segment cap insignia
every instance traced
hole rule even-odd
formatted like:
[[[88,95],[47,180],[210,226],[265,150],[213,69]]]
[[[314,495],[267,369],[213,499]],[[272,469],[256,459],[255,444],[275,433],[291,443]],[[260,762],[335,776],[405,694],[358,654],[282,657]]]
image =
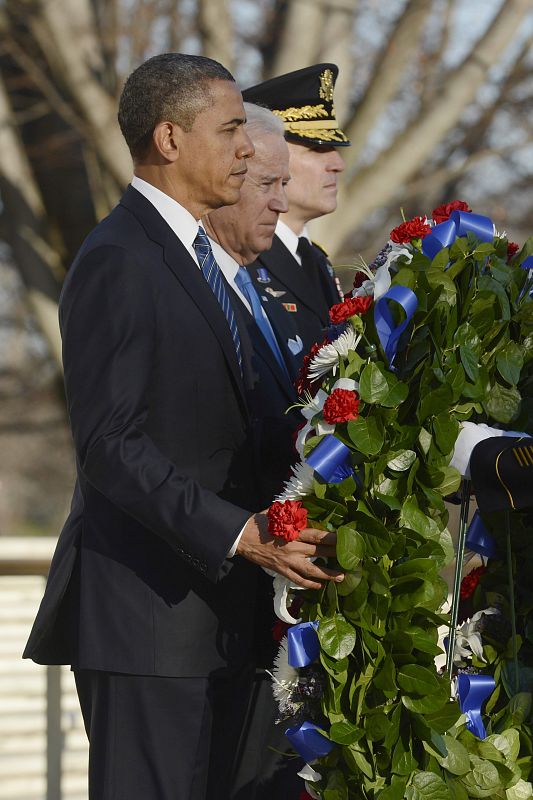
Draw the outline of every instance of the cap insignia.
[[[320,85],[319,94],[320,98],[328,102],[332,102],[333,100],[334,86],[333,73],[330,69],[326,69],[320,76]]]

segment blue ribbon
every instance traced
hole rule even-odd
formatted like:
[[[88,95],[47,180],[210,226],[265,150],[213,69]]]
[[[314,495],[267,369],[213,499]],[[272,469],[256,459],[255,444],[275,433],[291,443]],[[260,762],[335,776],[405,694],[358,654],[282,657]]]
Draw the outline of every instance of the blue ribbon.
[[[375,302],[374,316],[376,329],[389,364],[393,362],[397,349],[399,337],[405,329],[416,310],[418,303],[415,293],[408,288],[400,285],[394,285]],[[397,302],[403,309],[405,313],[405,318],[400,324],[395,325],[388,305],[389,301]]]
[[[448,220],[433,227],[430,233],[422,241],[422,252],[429,258],[433,260],[440,250],[451,245],[459,237],[465,237],[470,230],[480,242],[492,242],[494,235],[494,225],[491,218],[463,211],[453,211]]]
[[[520,265],[520,267],[526,270],[533,269],[533,256],[528,256]]]
[[[351,464],[350,455],[350,449],[332,434],[327,434],[319,443],[306,458],[307,462],[322,479],[327,483],[339,483],[354,474]]]
[[[496,554],[496,543],[494,537],[488,532],[478,511],[476,510],[467,532],[465,543],[466,548],[487,558],[494,558]]]
[[[306,622],[297,624],[289,628],[287,633],[288,643],[288,664],[296,668],[306,666],[314,661],[318,658],[320,650],[320,645],[317,633],[319,622],[317,621]]]
[[[310,722],[305,721],[299,725],[288,728],[285,733],[293,749],[297,751],[306,763],[310,763],[321,757],[327,755],[336,745],[323,735],[322,729]]]
[[[484,675],[472,675],[461,673],[457,675],[457,693],[461,711],[467,715],[467,728],[480,739],[485,739],[487,734],[481,716],[481,707],[486,698],[491,694],[495,687],[495,681],[492,676]]]

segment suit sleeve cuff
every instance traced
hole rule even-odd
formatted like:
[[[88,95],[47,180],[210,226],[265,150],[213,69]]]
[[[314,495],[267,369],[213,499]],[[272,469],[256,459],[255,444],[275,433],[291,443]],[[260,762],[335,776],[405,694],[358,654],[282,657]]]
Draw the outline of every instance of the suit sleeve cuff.
[[[245,528],[249,520],[247,520],[245,524],[239,533],[232,546],[228,552],[227,554],[227,558],[232,558],[236,553],[237,548]]]

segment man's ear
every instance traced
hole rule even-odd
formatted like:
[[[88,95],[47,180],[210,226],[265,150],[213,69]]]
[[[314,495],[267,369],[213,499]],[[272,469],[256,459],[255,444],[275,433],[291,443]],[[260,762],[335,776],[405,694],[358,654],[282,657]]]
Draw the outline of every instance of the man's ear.
[[[155,126],[153,133],[153,142],[156,149],[165,161],[174,162],[179,158],[180,152],[181,137],[183,132],[178,124],[167,121],[162,121]]]

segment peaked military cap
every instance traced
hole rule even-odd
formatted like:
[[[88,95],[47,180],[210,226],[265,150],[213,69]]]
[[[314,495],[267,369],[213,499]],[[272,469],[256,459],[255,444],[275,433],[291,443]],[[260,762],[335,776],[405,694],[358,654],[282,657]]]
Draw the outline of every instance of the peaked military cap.
[[[473,449],[470,460],[470,469],[473,486],[480,511],[489,512],[508,510],[523,510],[533,508],[533,438],[524,437],[514,438],[505,436],[489,437],[478,443]]]
[[[334,106],[334,87],[338,72],[338,66],[330,63],[321,63],[276,77],[244,90],[242,94],[245,101],[268,108],[284,121],[286,140],[312,147],[316,145],[346,146],[351,144],[338,124]]]

